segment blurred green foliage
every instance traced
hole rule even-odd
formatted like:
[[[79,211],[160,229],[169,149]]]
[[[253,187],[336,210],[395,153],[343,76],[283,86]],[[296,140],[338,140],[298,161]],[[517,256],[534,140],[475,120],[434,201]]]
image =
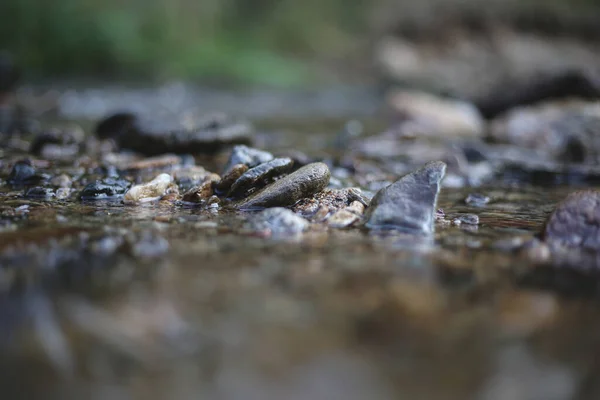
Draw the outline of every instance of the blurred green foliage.
[[[158,78],[179,77],[191,79],[197,78],[260,84],[281,85],[301,84],[313,78],[310,60],[324,58],[350,48],[355,37],[365,26],[365,9],[371,2],[367,0],[83,0],[1,0],[0,5],[0,47],[12,52],[30,75],[41,77],[94,76],[133,78]]]

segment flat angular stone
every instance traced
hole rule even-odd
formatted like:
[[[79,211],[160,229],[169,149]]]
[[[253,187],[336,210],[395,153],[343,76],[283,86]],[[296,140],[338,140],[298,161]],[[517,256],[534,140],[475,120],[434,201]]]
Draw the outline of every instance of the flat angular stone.
[[[437,198],[440,188],[440,184],[445,174],[446,164],[440,161],[428,162],[421,168],[401,178],[394,183],[380,190],[375,196],[365,214],[366,220],[365,226],[370,229],[383,230],[396,230],[414,234],[431,235],[434,231],[434,216],[436,209]]]

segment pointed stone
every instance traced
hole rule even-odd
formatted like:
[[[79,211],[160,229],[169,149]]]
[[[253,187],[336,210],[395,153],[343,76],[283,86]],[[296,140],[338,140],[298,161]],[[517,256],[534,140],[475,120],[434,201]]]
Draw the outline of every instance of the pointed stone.
[[[366,220],[365,226],[370,229],[387,230],[396,230],[413,234],[430,235],[434,232],[434,216],[436,209],[437,198],[440,188],[440,183],[445,174],[446,164],[440,161],[434,161],[403,177],[394,183],[380,190],[375,196],[365,214]]]

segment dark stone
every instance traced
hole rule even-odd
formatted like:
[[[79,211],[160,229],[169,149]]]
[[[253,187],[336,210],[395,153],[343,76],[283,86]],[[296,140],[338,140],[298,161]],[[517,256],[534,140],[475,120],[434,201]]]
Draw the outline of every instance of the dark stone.
[[[48,177],[43,174],[38,174],[36,170],[32,164],[29,160],[23,160],[15,163],[9,175],[7,180],[9,184],[14,185],[30,185],[38,183],[45,181]]]
[[[108,138],[118,139],[127,134],[134,124],[136,117],[134,114],[126,112],[121,112],[112,115],[99,122],[95,130],[95,134],[101,139],[110,139]]]
[[[197,118],[187,121],[183,116],[173,115],[138,115],[127,113],[119,113],[105,119],[98,124],[96,131],[99,138],[114,138],[122,148],[129,149],[148,156],[158,155],[166,153],[185,154],[213,154],[236,144],[250,144],[252,131],[249,125],[231,120],[225,117]]]
[[[303,198],[309,197],[322,190],[328,185],[330,177],[330,171],[326,164],[322,163],[312,163],[278,180],[243,200],[232,205],[239,209],[257,209],[281,206],[291,206]]]
[[[520,82],[511,87],[504,86],[490,92],[485,98],[474,101],[485,118],[491,119],[514,107],[533,104],[543,101],[573,97],[592,99],[600,98],[600,76],[582,71],[574,70],[546,76],[534,81]]]
[[[0,52],[0,97],[4,94],[12,92],[15,90],[19,80],[20,75],[19,70],[11,55],[5,52]]]
[[[564,201],[559,204],[550,216],[547,221],[542,234],[544,240],[550,244],[566,247],[597,251],[600,251],[600,191],[595,191],[587,190],[570,194]]]
[[[233,183],[227,196],[236,199],[242,198],[247,196],[254,191],[260,189],[272,182],[278,177],[290,171],[293,166],[293,161],[289,158],[277,158],[248,170]]]
[[[35,187],[28,189],[25,194],[25,197],[32,198],[41,198],[48,199],[52,198],[56,196],[55,190],[51,188],[39,187]]]
[[[108,199],[122,197],[127,191],[132,184],[126,180],[110,178],[102,179],[89,184],[80,192],[79,197],[82,200],[87,200]]]
[[[230,171],[232,167],[238,164],[244,164],[248,166],[248,168],[252,168],[264,163],[271,161],[274,157],[271,153],[243,145],[239,145],[233,147],[230,157],[224,169],[224,174],[226,174]]]
[[[48,144],[61,144],[62,140],[58,134],[54,132],[45,132],[36,136],[32,142],[30,146],[30,153],[38,156],[41,155],[43,148]]]
[[[446,164],[440,161],[428,162],[421,168],[403,177],[394,183],[380,190],[375,196],[366,212],[366,227],[371,229],[384,230],[397,230],[409,233],[431,235],[434,231],[434,216],[436,209],[437,198],[440,188],[440,183],[445,174]]]
[[[238,179],[248,170],[248,166],[244,164],[236,164],[229,169],[228,173],[225,174],[218,183],[215,184],[215,191],[219,194],[223,194],[227,193],[233,184]]]

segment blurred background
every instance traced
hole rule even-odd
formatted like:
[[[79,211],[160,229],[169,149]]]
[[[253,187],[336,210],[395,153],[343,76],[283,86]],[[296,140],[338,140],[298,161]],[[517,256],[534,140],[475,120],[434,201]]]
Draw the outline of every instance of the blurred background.
[[[37,80],[87,78],[135,81],[160,81],[176,79],[220,85],[257,85],[281,87],[315,86],[325,83],[365,83],[397,81],[424,81],[443,90],[456,89],[443,80],[456,79],[455,86],[470,85],[474,77],[494,81],[515,73],[526,74],[534,70],[584,65],[597,61],[596,43],[600,37],[598,13],[600,2],[593,0],[352,0],[196,0],[3,0],[0,4],[0,49],[6,49],[15,56],[28,79]],[[460,73],[447,72],[466,66]]]

